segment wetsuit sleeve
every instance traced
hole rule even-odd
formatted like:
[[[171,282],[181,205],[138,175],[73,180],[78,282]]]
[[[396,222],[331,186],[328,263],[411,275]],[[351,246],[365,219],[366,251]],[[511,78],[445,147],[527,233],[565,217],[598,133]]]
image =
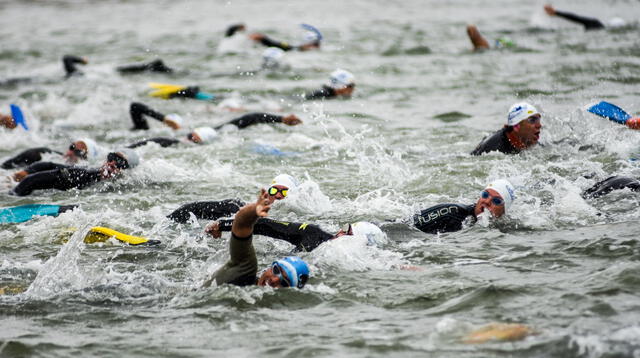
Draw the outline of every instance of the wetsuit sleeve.
[[[201,219],[216,220],[222,217],[227,217],[236,213],[244,204],[243,202],[233,199],[226,199],[228,200],[216,201],[206,201],[189,203],[182,206],[167,216],[170,219],[180,223],[186,223],[190,217],[190,213],[193,213],[197,219]]]
[[[276,41],[266,36],[264,36],[260,41],[261,44],[268,47],[276,47],[281,49],[285,51],[289,51],[295,49],[295,47],[288,44],[288,43],[280,41]]]
[[[583,198],[596,198],[607,194],[614,190],[617,190],[627,188],[631,189],[633,191],[640,191],[640,181],[634,178],[621,176],[613,176],[597,183],[589,189],[585,190],[582,194]]]
[[[471,152],[471,155],[479,155],[490,152],[494,151],[498,151],[507,154],[514,154],[520,151],[511,144],[508,139],[505,132],[505,127],[496,132],[490,136],[483,139],[481,143]]]
[[[165,65],[161,59],[158,59],[148,63],[135,64],[120,66],[116,68],[120,73],[124,74],[128,74],[139,73],[148,71],[151,72],[155,72],[168,73],[173,72],[173,69]]]
[[[58,214],[59,214],[63,213],[67,211],[71,211],[78,207],[78,205],[60,205],[58,209]]]
[[[49,153],[54,152],[50,149],[45,147],[41,147],[35,148],[28,149],[22,152],[14,157],[7,160],[0,166],[4,169],[11,169],[20,167],[34,163],[40,161],[43,153]],[[56,152],[55,153],[61,154],[62,153]]]
[[[214,129],[219,129],[226,125],[234,125],[241,129],[245,128],[252,125],[267,123],[281,123],[283,116],[269,114],[267,113],[250,113],[230,121],[219,126]]]
[[[45,171],[49,171],[53,170],[58,169],[68,168],[69,166],[61,164],[50,162],[39,162],[30,165],[24,169],[27,173],[32,174],[39,172]]]
[[[155,137],[157,138],[152,138],[141,141],[128,145],[127,148],[135,148],[146,145],[147,143],[152,142],[156,143],[163,147],[167,147],[178,144],[180,141],[174,138],[162,137]]]
[[[598,19],[594,18],[590,18],[577,15],[572,13],[561,11],[555,11],[556,16],[561,17],[573,22],[583,25],[586,30],[604,29],[604,25]]]
[[[422,211],[414,216],[414,225],[420,230],[426,233],[435,234],[439,232],[449,232],[461,230],[464,222],[466,218],[473,215],[473,205],[468,206],[456,204],[441,204],[426,209]]]
[[[132,120],[134,124],[134,130],[145,130],[149,129],[148,123],[144,117],[146,115],[151,117],[159,121],[163,121],[165,116],[165,115],[159,112],[155,111],[147,106],[141,103],[137,102],[133,102],[130,106],[130,115]]]
[[[312,251],[321,244],[333,238],[333,235],[324,231],[315,225],[305,223],[301,223],[277,221],[265,218],[261,218],[254,224],[254,235],[261,235],[288,242],[295,246],[297,251]],[[220,231],[231,231],[233,220],[220,220],[219,224]]]
[[[97,182],[101,180],[99,170],[89,170],[82,168],[60,168],[58,169],[43,171],[28,175],[12,190],[14,194],[20,196],[29,195],[35,190],[53,189],[62,190],[68,190],[73,188],[77,188],[81,189]]]
[[[332,98],[336,96],[335,91],[334,89],[325,85],[320,89],[313,92],[308,93],[304,95],[304,99],[309,100],[321,99],[326,98]]]
[[[77,69],[76,64],[84,64],[85,60],[82,58],[77,56],[71,55],[64,55],[63,58],[63,64],[65,71],[67,77],[71,76],[76,73],[80,74],[80,71]]]
[[[230,259],[220,268],[214,273],[210,279],[205,282],[204,286],[210,286],[214,280],[218,285],[225,284],[231,284],[241,286],[252,285],[256,283],[257,267],[257,259],[254,248],[252,244],[252,236],[245,238],[239,238],[232,234],[229,244]]]

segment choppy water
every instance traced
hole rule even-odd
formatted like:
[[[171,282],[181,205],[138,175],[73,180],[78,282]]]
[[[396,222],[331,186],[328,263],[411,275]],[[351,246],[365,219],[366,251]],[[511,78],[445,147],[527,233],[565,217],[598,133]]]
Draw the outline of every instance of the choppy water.
[[[165,101],[146,97],[148,81],[197,85],[210,92],[240,99],[248,109],[299,114],[305,124],[296,127],[266,126],[226,131],[215,144],[174,148],[141,147],[144,163],[120,180],[82,191],[42,192],[21,199],[0,193],[1,206],[35,203],[81,204],[81,210],[0,227],[0,285],[10,294],[0,295],[0,356],[469,356],[611,357],[640,355],[639,195],[624,190],[596,200],[583,201],[580,191],[611,174],[640,175],[636,159],[640,153],[640,134],[585,113],[585,105],[604,98],[637,114],[640,107],[640,14],[637,1],[564,1],[556,7],[603,18],[621,16],[632,25],[615,31],[584,32],[580,27],[546,17],[541,2],[513,1],[229,1],[9,1],[0,2],[1,26],[0,77],[32,77],[33,83],[0,88],[0,103],[20,103],[35,130],[28,133],[0,131],[2,158],[32,146],[46,146],[61,150],[74,138],[87,135],[112,148],[145,136],[174,135],[154,121],[148,134],[129,132],[128,104],[137,99],[165,113],[180,112],[192,127],[221,123],[239,115],[200,101]],[[228,287],[201,289],[199,284],[227,258],[226,240],[212,240],[201,234],[206,222],[175,225],[163,217],[185,202],[231,198],[252,199],[258,188],[283,171],[303,179],[303,191],[274,207],[273,218],[314,222],[333,232],[345,222],[364,220],[381,222],[390,242],[382,248],[365,246],[359,241],[336,240],[304,256],[314,267],[311,282],[303,291]],[[508,220],[440,236],[427,235],[402,223],[416,210],[442,202],[472,203],[487,181],[508,176],[518,188],[518,198]],[[259,67],[262,48],[250,48],[245,54],[218,56],[215,50],[227,25],[238,21],[282,39],[295,39],[298,22],[313,23],[326,34],[322,51],[286,54],[293,70],[282,74],[218,76]],[[516,157],[493,153],[478,158],[467,155],[483,137],[501,126],[509,106],[520,99],[532,102],[544,111],[542,146]],[[352,70],[358,82],[352,100],[300,103],[294,95],[319,86],[336,66]],[[538,334],[518,342],[469,345],[460,342],[468,332],[490,322],[518,322],[532,327]],[[82,244],[82,232],[95,224],[163,241],[159,248]],[[508,35],[519,47],[473,54],[463,26],[474,22],[489,40]],[[159,58],[182,73],[118,76],[114,66]],[[261,237],[255,240],[261,267],[290,251],[288,244]],[[84,76],[63,81],[60,57],[67,52],[89,57]],[[299,154],[280,158],[254,152],[255,144],[270,145]],[[400,271],[394,268],[405,263],[423,267],[423,271]],[[63,245],[69,227],[79,230]],[[6,193],[10,183],[3,179],[1,192]]]

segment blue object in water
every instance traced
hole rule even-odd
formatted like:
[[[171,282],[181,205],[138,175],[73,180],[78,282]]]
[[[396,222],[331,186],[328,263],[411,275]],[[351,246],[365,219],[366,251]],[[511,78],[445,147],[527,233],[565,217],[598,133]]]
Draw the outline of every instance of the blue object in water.
[[[306,30],[315,33],[317,37],[317,41],[321,41],[323,38],[323,36],[321,32],[315,27],[311,25],[307,24],[300,24],[300,28],[301,27]]]
[[[609,103],[605,101],[601,101],[601,102],[590,107],[587,110],[592,113],[597,115],[608,119],[621,124],[625,124],[627,120],[632,117],[628,113],[619,107],[613,104]]]
[[[22,126],[25,130],[29,130],[20,107],[14,104],[10,105],[11,110],[11,114],[16,124]]]
[[[202,92],[198,92],[197,94],[196,92],[195,98],[199,100],[212,100],[216,97],[212,94],[210,94]]]
[[[36,216],[57,216],[59,213],[60,205],[33,204],[25,205],[13,207],[3,208],[0,209],[0,223],[19,223],[27,221]]]

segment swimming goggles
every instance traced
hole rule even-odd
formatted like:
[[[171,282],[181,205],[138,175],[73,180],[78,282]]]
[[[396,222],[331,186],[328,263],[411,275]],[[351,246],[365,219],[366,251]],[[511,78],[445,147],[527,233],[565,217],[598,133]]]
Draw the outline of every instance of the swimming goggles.
[[[288,195],[288,189],[286,188],[277,188],[272,186],[268,189],[268,193],[270,196],[274,196],[277,195],[278,192],[282,193],[282,196],[285,197]]]
[[[111,162],[111,161],[115,162],[117,168],[121,169],[125,169],[129,168],[129,164],[127,160],[121,156],[116,153],[113,152],[108,154],[107,158],[107,162]]]
[[[272,266],[272,273],[277,276],[279,277],[279,281],[282,287],[290,287],[290,283],[288,279],[282,274],[283,270],[280,267],[278,263],[273,263]]]
[[[490,198],[491,197],[491,201],[494,205],[499,206],[503,205],[504,203],[503,199],[500,198],[495,196],[490,196],[492,195],[487,191],[486,190],[481,193],[481,197],[484,199]]]
[[[535,124],[541,121],[541,117],[539,116],[534,115],[529,117],[528,116],[527,121],[531,124]]]

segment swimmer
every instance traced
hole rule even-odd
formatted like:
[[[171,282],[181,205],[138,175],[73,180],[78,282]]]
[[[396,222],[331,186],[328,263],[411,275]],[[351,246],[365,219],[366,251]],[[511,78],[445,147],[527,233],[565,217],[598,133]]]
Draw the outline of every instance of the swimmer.
[[[509,208],[515,198],[515,191],[511,183],[504,179],[498,179],[489,184],[481,193],[480,197],[475,204],[470,205],[452,204],[440,204],[423,210],[413,218],[414,224],[421,231],[432,234],[457,231],[461,230],[465,221],[469,218],[475,222],[479,215],[486,209],[494,218],[498,218],[504,215]]]
[[[302,43],[299,45],[291,45],[286,42],[273,40],[266,35],[261,33],[253,33],[249,35],[250,39],[267,47],[274,47],[282,49],[284,51],[289,51],[293,50],[304,51],[316,49],[319,49],[321,44],[322,36],[318,30],[311,26],[304,24],[300,26],[307,30],[303,35]]]
[[[475,51],[479,51],[483,50],[490,49],[489,42],[481,35],[479,31],[475,25],[467,25],[467,33],[470,40],[471,41]],[[515,45],[512,40],[506,37],[502,37],[495,40],[495,48],[505,48],[514,47]]]
[[[541,114],[535,107],[527,103],[515,103],[509,110],[506,123],[503,128],[483,140],[471,153],[473,155],[479,155],[494,151],[498,151],[507,154],[515,154],[520,152],[537,144],[542,126],[541,121]]]
[[[0,127],[3,127],[9,129],[15,129],[17,126],[17,124],[11,115],[8,115],[0,114]]]
[[[201,201],[184,204],[166,217],[172,220],[181,223],[186,223],[190,218],[192,214],[198,219],[216,220],[223,217],[229,217],[236,213],[241,207],[245,205],[242,201],[235,199],[228,199],[219,201]],[[273,179],[270,185],[267,189],[268,197],[270,201],[281,200],[286,198],[290,190],[296,190],[299,185],[298,180],[292,176],[287,174],[280,174]]]
[[[81,138],[72,142],[64,154],[46,147],[30,148],[7,160],[0,166],[4,169],[11,169],[26,166],[41,161],[43,154],[51,153],[60,155],[68,163],[73,164],[83,160],[91,160],[104,155],[107,151],[106,149],[96,144],[96,142],[88,138]]]
[[[359,236],[363,236],[367,237],[369,245],[375,245],[379,238],[384,236],[383,232],[374,224],[367,222],[358,222],[351,224],[345,224],[335,235],[322,230],[319,226],[307,223],[302,223],[279,221],[263,218],[259,218],[254,226],[254,234],[266,236],[281,240],[286,241],[295,246],[295,251],[312,251],[324,242],[346,235]],[[215,221],[207,225],[206,232],[215,238],[220,238],[222,233],[231,230],[234,219],[223,220]]]
[[[355,79],[352,73],[342,69],[338,69],[331,73],[328,85],[323,85],[321,89],[315,91],[304,95],[304,99],[308,100],[321,99],[327,99],[341,97],[350,98],[355,88]]]
[[[633,191],[636,192],[640,191],[640,181],[634,178],[622,176],[613,176],[606,179],[595,184],[591,187],[582,193],[582,197],[586,199],[591,198],[597,198],[607,194],[614,190],[618,190],[628,188]]]
[[[557,16],[563,18],[572,22],[577,23],[583,25],[585,30],[595,30],[604,29],[605,25],[599,20],[595,18],[590,18],[582,16],[567,12],[556,10],[551,4],[547,4],[543,6],[545,11],[549,16]],[[609,26],[614,27],[620,27],[625,25],[624,20],[619,18],[615,18],[610,21]]]
[[[310,271],[307,263],[298,257],[292,256],[275,261],[258,276],[257,259],[252,240],[254,225],[259,218],[267,216],[273,202],[268,192],[263,188],[256,202],[243,206],[238,212],[232,226],[229,247],[230,259],[208,279],[204,282],[203,287],[210,287],[214,282],[218,285],[229,284],[241,286],[256,285],[277,288],[294,287],[303,288],[309,278]]]
[[[28,173],[11,192],[12,195],[23,196],[31,194],[35,190],[51,189],[64,190],[69,190],[74,188],[83,189],[98,182],[115,177],[123,170],[135,167],[139,162],[139,158],[136,152],[130,149],[125,148],[108,154],[105,162],[100,168],[90,169],[70,166],[48,162],[40,162],[32,165],[24,170]]]
[[[85,65],[88,64],[88,60],[85,58],[73,55],[64,55],[62,61],[63,61],[63,65],[65,72],[65,77],[68,78],[75,75],[82,75],[82,72],[78,69],[76,65],[79,64]]]

